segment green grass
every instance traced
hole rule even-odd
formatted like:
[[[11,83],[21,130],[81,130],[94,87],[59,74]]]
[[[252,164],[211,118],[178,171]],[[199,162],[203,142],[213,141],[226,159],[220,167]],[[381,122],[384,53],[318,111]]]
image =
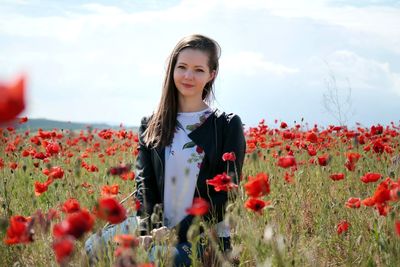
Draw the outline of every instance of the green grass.
[[[239,194],[235,201],[228,205],[227,218],[232,227],[232,253],[224,258],[220,255],[220,261],[214,265],[221,265],[235,262],[241,266],[261,266],[268,264],[278,266],[400,266],[400,240],[394,229],[395,220],[399,220],[399,206],[397,202],[390,202],[390,210],[388,216],[380,216],[375,208],[362,206],[358,209],[347,209],[344,203],[351,197],[358,197],[362,199],[372,196],[378,184],[388,177],[396,181],[400,176],[399,168],[390,161],[392,157],[399,154],[399,138],[398,133],[387,142],[395,151],[391,154],[377,154],[371,151],[367,152],[363,151],[364,145],[353,146],[353,140],[330,132],[331,141],[326,140],[321,144],[327,144],[318,150],[318,156],[327,153],[332,156],[326,167],[308,163],[310,158],[305,149],[297,148],[295,142],[300,140],[308,145],[304,137],[291,140],[282,140],[281,134],[265,135],[267,143],[273,139],[284,141],[282,145],[265,149],[258,148],[253,152],[247,154],[243,171],[243,180],[238,190]],[[31,216],[38,210],[46,212],[51,208],[59,209],[64,201],[72,197],[77,199],[82,206],[92,210],[101,194],[101,186],[108,184],[119,184],[118,199],[122,199],[135,189],[134,181],[128,181],[106,174],[109,168],[122,163],[134,164],[136,144],[133,137],[129,139],[121,139],[114,135],[113,139],[105,140],[98,138],[96,134],[87,143],[81,140],[74,146],[67,145],[67,139],[78,138],[80,135],[70,136],[65,132],[63,139],[57,140],[63,147],[61,154],[51,157],[48,163],[21,156],[21,152],[29,147],[44,151],[43,147],[32,144],[29,140],[33,133],[29,136],[21,135],[21,139],[14,152],[6,152],[7,144],[14,141],[18,133],[4,131],[0,136],[0,155],[5,165],[0,171],[0,239],[4,239],[9,218],[13,215]],[[0,256],[3,266],[11,266],[17,262],[22,266],[57,266],[52,248],[52,226],[64,219],[64,214],[60,212],[60,218],[54,220],[47,231],[35,224],[34,242],[28,244],[8,245],[0,242]],[[247,199],[243,187],[249,175],[254,176],[261,171],[268,174],[272,192],[262,199],[271,201],[271,205],[265,208],[261,214],[255,213],[244,208],[244,203]],[[287,183],[283,178],[286,170],[276,166],[277,159],[273,155],[286,155],[285,145],[290,145],[299,167],[294,173],[294,183]],[[42,173],[42,169],[51,166],[61,166],[65,172],[64,177],[50,185],[48,191],[37,197],[34,193],[34,181],[43,182],[48,178]],[[66,266],[85,266],[87,262],[83,248],[84,238],[76,241],[74,254]],[[357,164],[355,171],[348,171],[344,166],[347,151],[358,152],[363,156]],[[364,184],[359,179],[367,172],[379,172],[384,177],[376,183]],[[99,172],[89,172],[81,166],[80,156],[86,150],[90,157],[82,159],[87,163],[94,164],[99,168]],[[349,230],[341,235],[336,233],[336,225],[343,220],[347,220],[350,224]],[[343,181],[332,181],[328,175],[341,171],[347,176]],[[146,251],[139,247],[135,257],[138,262],[146,262]],[[101,261],[97,266],[110,266],[115,260],[111,249],[109,259]],[[102,228],[106,222],[96,220],[92,233]],[[106,149],[112,146],[116,147],[116,153],[111,156],[106,155]],[[11,162],[17,162],[19,166],[16,170],[12,170],[7,166]],[[91,184],[91,188],[85,188],[80,185],[85,182]],[[103,163],[98,156],[99,152],[105,154]],[[74,157],[68,158],[65,152],[72,152]],[[39,168],[34,167],[33,162],[40,162]],[[133,204],[125,204],[130,211]],[[84,136],[91,136],[91,133],[85,132]],[[200,266],[199,262],[194,261],[194,265]],[[302,133],[292,128],[292,132]],[[94,146],[97,141],[100,145]]]

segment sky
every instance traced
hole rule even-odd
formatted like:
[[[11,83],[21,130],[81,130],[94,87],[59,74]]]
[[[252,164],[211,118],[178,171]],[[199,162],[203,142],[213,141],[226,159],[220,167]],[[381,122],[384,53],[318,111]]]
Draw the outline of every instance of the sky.
[[[270,125],[276,120],[286,122],[291,126],[298,122],[323,125],[338,124],[335,111],[329,113],[328,108],[334,106],[324,104],[324,95],[337,92],[339,102],[343,108],[343,121],[350,126],[360,123],[367,127],[376,123],[389,124],[392,120],[398,125],[400,118],[400,1],[370,0],[291,0],[165,0],[86,1],[82,0],[59,1],[21,0],[0,0],[0,82],[11,82],[22,73],[27,74],[27,108],[23,114],[31,118],[44,118],[85,123],[102,122],[132,126],[139,125],[141,117],[152,114],[160,99],[167,58],[177,42],[186,35],[200,33],[215,39],[221,46],[220,70],[215,84],[216,98],[214,106],[224,111],[238,114],[246,126],[256,126],[262,118]]]

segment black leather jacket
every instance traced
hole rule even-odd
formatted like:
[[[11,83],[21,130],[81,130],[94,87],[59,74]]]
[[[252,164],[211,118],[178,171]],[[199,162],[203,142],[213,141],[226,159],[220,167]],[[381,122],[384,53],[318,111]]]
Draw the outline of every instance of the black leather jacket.
[[[226,192],[216,192],[213,187],[206,184],[206,179],[211,179],[216,175],[227,171],[227,164],[229,164],[230,175],[233,177],[235,183],[239,183],[234,171],[236,166],[238,176],[240,177],[245,154],[245,141],[242,123],[239,116],[215,110],[206,120],[206,121],[190,133],[189,137],[194,143],[202,148],[205,153],[198,178],[194,197],[201,197],[207,200],[211,205],[210,211],[205,217],[206,220],[216,219],[215,223],[222,221],[228,196]],[[141,205],[138,215],[142,217],[151,215],[156,204],[162,204],[164,199],[164,161],[165,147],[149,148],[144,144],[142,134],[146,130],[148,118],[144,117],[141,122],[139,130],[139,153],[136,162],[136,188],[137,186],[136,198],[140,201]],[[178,234],[178,241],[182,242],[186,241],[186,234],[194,216],[188,215],[175,227]],[[235,164],[229,161],[225,162],[222,159],[222,155],[226,152],[234,152],[236,156]]]

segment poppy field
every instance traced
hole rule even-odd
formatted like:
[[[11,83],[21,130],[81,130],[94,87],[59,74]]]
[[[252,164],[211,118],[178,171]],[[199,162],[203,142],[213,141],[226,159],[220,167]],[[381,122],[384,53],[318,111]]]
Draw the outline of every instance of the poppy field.
[[[266,125],[262,119],[258,125],[244,127],[247,145],[244,166],[239,185],[233,184],[231,174],[223,173],[207,180],[211,189],[228,191],[231,197],[226,209],[226,221],[231,227],[232,251],[223,255],[215,246],[215,234],[212,227],[202,221],[202,215],[208,211],[209,203],[197,198],[187,212],[198,216],[188,236],[196,244],[200,224],[204,228],[210,244],[202,263],[194,257],[193,266],[348,266],[400,266],[400,217],[399,210],[400,184],[400,124],[346,127],[330,125],[326,127],[297,123],[290,124],[276,120],[274,125]],[[84,242],[90,235],[100,231],[107,223],[118,224],[136,212],[139,204],[131,195],[135,188],[135,159],[138,153],[138,138],[136,133],[123,127],[103,130],[88,128],[76,132],[63,129],[28,131],[18,129],[28,118],[15,118],[25,106],[17,100],[20,94],[10,93],[21,89],[21,84],[13,86],[0,85],[0,124],[0,256],[3,266],[89,266],[89,261],[84,249]],[[138,241],[136,232],[117,235],[96,266],[168,266],[168,257],[161,254],[154,265],[148,261],[146,248]],[[235,154],[227,153],[222,156],[224,161],[235,161]],[[175,239],[171,236],[159,242],[172,245]]]

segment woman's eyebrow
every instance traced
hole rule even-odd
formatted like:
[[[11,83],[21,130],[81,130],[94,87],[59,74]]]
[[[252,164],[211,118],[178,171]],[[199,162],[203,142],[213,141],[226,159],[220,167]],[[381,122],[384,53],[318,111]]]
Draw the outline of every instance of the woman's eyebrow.
[[[201,65],[196,65],[193,67],[199,68],[200,67],[201,68],[205,68],[205,66]],[[187,66],[187,64],[183,62],[178,62],[177,65],[183,65]]]

